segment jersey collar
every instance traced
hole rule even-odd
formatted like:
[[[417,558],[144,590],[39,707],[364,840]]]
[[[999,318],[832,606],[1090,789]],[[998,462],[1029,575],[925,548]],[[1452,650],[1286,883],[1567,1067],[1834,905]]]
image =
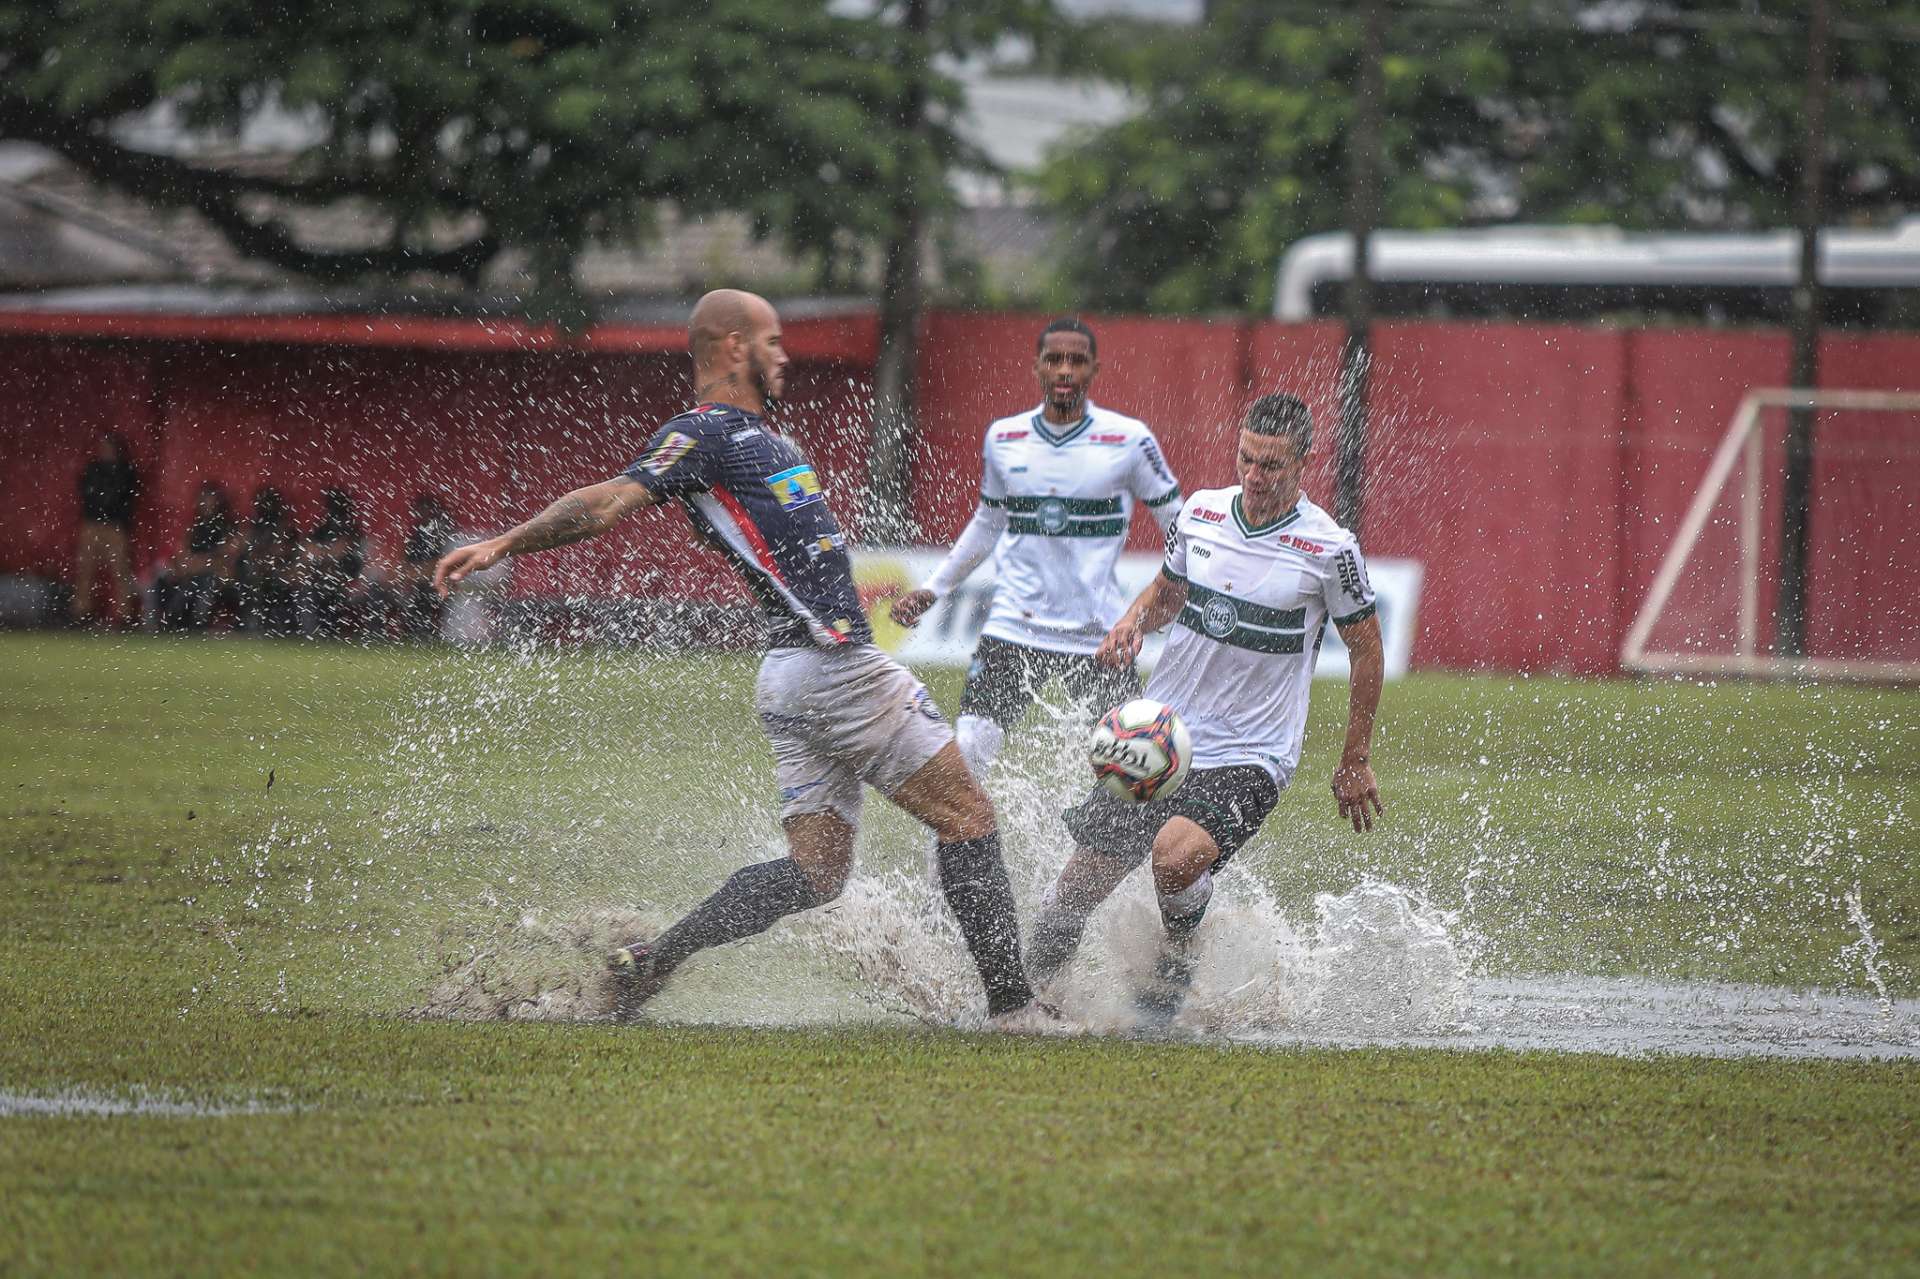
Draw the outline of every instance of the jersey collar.
[[[1231,501],[1231,508],[1234,519],[1243,536],[1250,538],[1260,537],[1285,527],[1299,519],[1301,514],[1299,503],[1279,517],[1265,525],[1256,527],[1251,525],[1245,513],[1240,493],[1236,492]]]
[[[1056,447],[1064,445],[1084,434],[1092,423],[1090,400],[1086,411],[1077,423],[1064,427],[1056,427],[1045,419],[1044,408],[1034,413],[1030,425],[1038,437]]]

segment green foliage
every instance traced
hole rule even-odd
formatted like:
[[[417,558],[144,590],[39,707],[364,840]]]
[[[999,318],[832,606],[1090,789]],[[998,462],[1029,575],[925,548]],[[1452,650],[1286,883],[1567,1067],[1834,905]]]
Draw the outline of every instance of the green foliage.
[[[564,291],[573,251],[592,238],[631,234],[663,200],[690,211],[741,210],[800,249],[821,249],[837,236],[877,236],[890,224],[889,193],[905,183],[937,202],[957,143],[940,127],[910,134],[898,124],[912,78],[900,31],[880,19],[838,16],[829,0],[289,0],[265,7],[239,0],[174,0],[141,6],[92,0],[0,0],[0,136],[35,139],[142,196],[199,208],[244,251],[324,279],[437,273],[472,280],[504,249],[527,250],[548,286]],[[309,137],[284,172],[213,161],[204,148],[184,158],[131,150],[116,127],[155,108],[169,109],[207,145],[231,143],[266,110],[302,121]],[[374,241],[345,253],[302,244],[289,228],[290,210],[354,199],[387,223]],[[956,103],[952,82],[929,76],[920,89],[949,111]]]
[[[1805,6],[1795,0],[1769,0],[1740,8],[1691,0],[1633,13],[1580,0],[1506,0],[1481,6],[1388,6],[1383,105],[1384,226],[1416,229],[1483,220],[1614,223],[1637,228],[1733,228],[1789,224],[1799,189]],[[1040,191],[1075,230],[1067,275],[1087,306],[1178,311],[1267,308],[1279,255],[1295,238],[1345,225],[1350,127],[1359,41],[1358,17],[1268,0],[1213,0],[1210,19],[1190,32],[1111,27],[1091,43],[1092,63],[1136,93],[1142,112],[1061,152],[1039,180]],[[1913,123],[1920,111],[1920,3],[1836,0],[1827,202],[1830,222],[1884,221],[1920,206],[1920,170]]]

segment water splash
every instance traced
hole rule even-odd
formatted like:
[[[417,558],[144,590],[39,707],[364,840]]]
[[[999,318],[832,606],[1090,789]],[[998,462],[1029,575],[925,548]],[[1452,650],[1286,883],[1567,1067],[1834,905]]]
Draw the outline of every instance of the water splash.
[[[1859,933],[1859,941],[1842,948],[1843,960],[1849,963],[1857,956],[1867,981],[1876,993],[1885,1019],[1892,1020],[1894,1008],[1882,975],[1880,960],[1882,945],[1878,939],[1862,905],[1860,884],[1857,880],[1846,893],[1845,902],[1849,919]]]

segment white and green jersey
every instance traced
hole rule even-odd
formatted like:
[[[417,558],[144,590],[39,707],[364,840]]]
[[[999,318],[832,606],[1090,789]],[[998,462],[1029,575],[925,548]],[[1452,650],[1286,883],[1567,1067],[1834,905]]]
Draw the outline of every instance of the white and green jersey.
[[[1238,486],[1191,494],[1169,536],[1163,574],[1186,584],[1188,594],[1144,692],[1177,709],[1191,731],[1194,768],[1259,763],[1284,788],[1299,762],[1313,671],[1328,618],[1341,627],[1362,621],[1375,612],[1375,598],[1356,538],[1305,496],[1279,518],[1258,528],[1248,525]]]
[[[1003,508],[1008,522],[994,549],[996,582],[993,604],[981,633],[1015,643],[1061,652],[1092,654],[1129,603],[1114,575],[1136,499],[1146,504],[1165,529],[1179,509],[1180,489],[1150,429],[1141,421],[1089,404],[1080,422],[1064,427],[1048,423],[1040,409],[993,422],[984,434],[981,502],[988,508]]]

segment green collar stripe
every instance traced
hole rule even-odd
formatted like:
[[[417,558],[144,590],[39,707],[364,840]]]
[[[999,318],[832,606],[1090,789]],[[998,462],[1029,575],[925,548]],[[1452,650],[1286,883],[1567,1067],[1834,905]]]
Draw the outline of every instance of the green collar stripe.
[[[1060,431],[1045,420],[1044,413],[1034,414],[1031,423],[1032,428],[1042,439],[1055,446],[1063,445],[1078,437],[1090,427],[1092,420],[1090,415],[1085,416],[1077,423]]]
[[[1119,515],[1122,509],[1120,498],[1081,498],[1032,495],[1008,495],[1004,500],[1009,512],[1015,514],[1032,514],[1046,509],[1050,505],[1068,515]]]
[[[1271,523],[1257,527],[1251,525],[1246,517],[1240,495],[1236,494],[1232,499],[1231,508],[1235,521],[1243,535],[1249,538],[1263,536],[1284,527],[1300,518],[1298,505]]]
[[[1281,610],[1239,599],[1196,582],[1190,582],[1188,588],[1188,605],[1202,613],[1215,601],[1219,601],[1215,608],[1223,613],[1230,608],[1235,623],[1270,629],[1286,629],[1299,630],[1305,627],[1306,607]]]

